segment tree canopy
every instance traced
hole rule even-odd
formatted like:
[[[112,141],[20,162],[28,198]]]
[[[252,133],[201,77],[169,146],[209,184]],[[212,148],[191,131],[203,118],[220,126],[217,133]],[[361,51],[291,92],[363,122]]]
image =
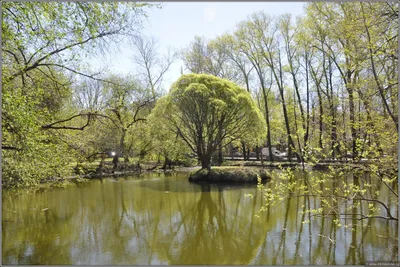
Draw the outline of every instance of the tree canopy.
[[[15,185],[28,185],[51,176],[64,176],[71,173],[68,166],[77,159],[87,145],[80,145],[85,138],[75,139],[76,131],[81,131],[94,122],[94,116],[88,115],[87,109],[75,107],[72,103],[76,96],[77,81],[85,77],[92,80],[109,84],[99,73],[94,73],[85,65],[85,55],[98,56],[115,48],[121,39],[127,36],[136,36],[141,28],[146,8],[153,4],[139,3],[96,3],[50,2],[46,3],[8,2],[2,5],[2,117],[2,129],[3,181],[6,186]]]
[[[168,123],[170,130],[177,133],[197,156],[201,162],[203,168],[210,168],[210,162],[213,154],[222,143],[225,146],[235,140],[257,140],[261,141],[265,135],[266,129],[265,123],[258,108],[247,91],[235,84],[227,80],[210,75],[202,74],[188,74],[180,77],[172,86],[169,94],[158,102],[155,108],[159,118],[163,118],[165,123]]]

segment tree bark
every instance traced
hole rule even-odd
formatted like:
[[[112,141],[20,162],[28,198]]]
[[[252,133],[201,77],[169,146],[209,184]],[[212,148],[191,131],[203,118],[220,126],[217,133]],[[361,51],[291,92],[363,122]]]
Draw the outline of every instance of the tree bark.
[[[201,155],[200,158],[202,169],[205,169],[210,170],[211,168],[211,156],[209,155]]]
[[[260,160],[260,149],[257,145],[255,149],[256,149],[256,159],[257,161]]]
[[[265,108],[265,113],[267,128],[267,142],[269,154],[270,161],[273,162],[274,160],[272,154],[272,148],[270,124],[269,113],[268,100],[266,90],[264,85],[263,82],[261,83],[263,95]]]
[[[119,157],[125,157],[124,146],[126,131],[126,129],[122,128],[121,131],[121,135],[118,149],[117,150],[114,157],[113,158],[113,170],[116,170],[118,167]]]
[[[308,68],[309,64],[308,57],[308,52],[306,52],[305,55],[305,64],[306,82],[306,103],[307,101],[306,110],[306,130],[304,138],[304,146],[306,146],[308,145],[309,133],[309,124],[310,120],[309,105],[310,99],[309,80],[309,72]]]
[[[244,142],[241,142],[242,146],[243,158],[243,160],[246,160],[246,146]]]

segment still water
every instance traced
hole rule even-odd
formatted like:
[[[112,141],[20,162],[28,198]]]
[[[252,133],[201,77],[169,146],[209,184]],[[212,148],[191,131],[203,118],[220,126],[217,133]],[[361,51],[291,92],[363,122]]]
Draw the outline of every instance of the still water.
[[[304,203],[315,203],[315,199],[300,197],[290,198],[267,211],[258,213],[263,201],[261,195],[256,194],[257,186],[230,186],[212,185],[204,186],[188,183],[185,173],[167,176],[154,174],[138,177],[97,180],[65,188],[33,193],[3,191],[3,252],[3,264],[32,264],[51,265],[55,264],[114,265],[206,264],[283,265],[326,265],[341,264],[361,265],[368,261],[397,261],[397,223],[379,219],[357,221],[353,230],[335,226],[330,218],[316,218],[307,223],[302,223],[308,215],[302,214]],[[244,197],[248,193],[255,194],[254,198]]]

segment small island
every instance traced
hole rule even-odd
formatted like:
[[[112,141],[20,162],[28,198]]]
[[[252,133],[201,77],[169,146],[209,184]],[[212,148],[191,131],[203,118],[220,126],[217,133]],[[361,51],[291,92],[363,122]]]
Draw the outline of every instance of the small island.
[[[195,172],[190,173],[189,178],[189,182],[199,182],[222,183],[264,183],[271,179],[271,177],[268,172],[264,170],[259,168],[241,167],[216,167],[209,170],[207,169],[201,169]]]
[[[167,131],[176,133],[198,158],[202,169],[189,176],[189,181],[216,182],[236,182],[255,183],[259,180],[264,181],[269,177],[265,171],[253,169],[229,168],[219,168],[211,169],[212,158],[216,156],[218,165],[222,162],[222,150],[236,140],[245,140],[249,143],[258,143],[265,138],[267,127],[260,110],[252,99],[251,94],[233,82],[212,75],[202,74],[187,74],[180,77],[177,82],[173,84],[170,93],[157,103],[154,112],[158,121]]]

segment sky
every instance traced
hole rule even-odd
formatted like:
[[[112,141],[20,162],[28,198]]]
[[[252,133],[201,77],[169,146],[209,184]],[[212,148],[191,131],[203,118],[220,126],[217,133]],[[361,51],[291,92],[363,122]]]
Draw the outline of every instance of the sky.
[[[153,8],[147,11],[148,18],[146,19],[142,33],[147,36],[155,37],[159,43],[159,53],[163,54],[170,48],[177,50],[188,46],[194,39],[195,35],[206,37],[206,39],[212,39],[221,34],[232,31],[237,23],[244,20],[252,13],[262,10],[271,15],[277,15],[286,13],[290,13],[295,17],[303,13],[304,2],[195,2],[164,2],[161,9]],[[120,52],[112,54],[107,61],[108,67],[113,73],[130,74],[135,73],[135,66],[133,62],[133,49],[127,44],[121,46]],[[164,87],[167,91],[171,84],[179,78],[183,64],[182,60],[177,60],[171,67],[164,79]]]

